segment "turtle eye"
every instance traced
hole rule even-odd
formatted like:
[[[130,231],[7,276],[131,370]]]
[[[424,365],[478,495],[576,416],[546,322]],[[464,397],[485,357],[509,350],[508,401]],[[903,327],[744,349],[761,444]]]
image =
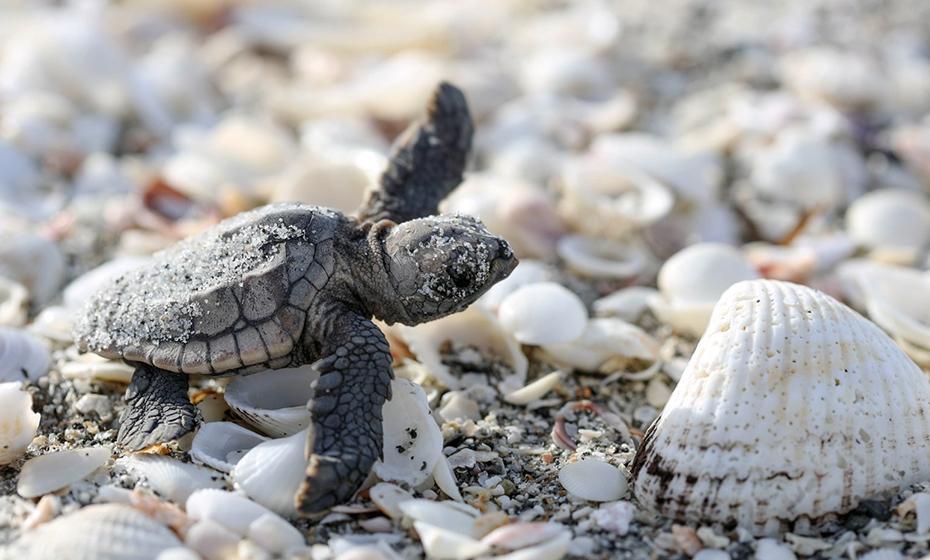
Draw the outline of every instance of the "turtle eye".
[[[463,267],[451,267],[448,272],[450,278],[455,286],[461,289],[469,287],[471,283],[471,274],[469,270]]]

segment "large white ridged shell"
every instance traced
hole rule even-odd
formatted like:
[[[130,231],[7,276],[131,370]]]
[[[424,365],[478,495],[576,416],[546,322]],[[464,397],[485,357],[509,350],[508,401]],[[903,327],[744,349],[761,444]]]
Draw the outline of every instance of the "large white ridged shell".
[[[309,366],[266,371],[233,379],[226,388],[224,395],[227,403],[234,412],[253,426],[271,437],[282,437],[291,435],[305,429],[310,423],[310,414],[306,405],[313,393],[311,385],[319,376],[315,369]]]
[[[864,498],[930,476],[930,381],[878,327],[823,293],[787,282],[759,280],[735,284],[721,297],[709,325],[674,392],[658,420],[650,427],[633,463],[634,491],[641,504],[672,518],[689,521],[735,522],[756,534],[777,530],[782,521],[848,511]]]
[[[22,455],[35,436],[40,420],[40,414],[32,411],[32,398],[29,393],[21,389],[21,384],[17,382],[0,383],[0,465],[5,465]]]
[[[42,560],[148,560],[157,557],[161,551],[181,546],[180,541],[170,529],[135,509],[127,506],[114,504],[89,505],[73,513],[47,523],[28,533],[13,545],[12,549],[19,554],[13,557]]]
[[[677,253],[662,265],[657,281],[661,296],[650,301],[650,306],[659,318],[683,333],[699,336],[706,327],[715,303],[722,293],[733,284],[740,281],[758,278],[758,274],[745,257],[733,247],[715,243],[701,243],[689,247]]]
[[[295,496],[300,485],[306,475],[307,461],[305,454],[307,443],[307,429],[287,437],[266,441],[249,450],[236,465],[231,474],[233,483],[253,500],[281,515],[289,517],[296,516]]]
[[[11,326],[18,327],[24,325],[28,316],[29,300],[29,294],[27,289],[19,283],[1,276],[0,277],[0,326]]]
[[[51,362],[51,355],[49,347],[36,337],[22,330],[0,326],[0,382],[29,380],[35,381],[48,373]]]
[[[17,483],[17,493],[22,496],[28,498],[40,496],[66,487],[86,477],[104,465],[110,458],[112,452],[110,446],[102,446],[82,449],[70,449],[50,453],[30,459],[22,466]]]
[[[861,197],[851,204],[846,214],[846,229],[851,238],[865,248],[876,251],[879,257],[889,258],[907,263],[912,262],[918,251],[930,241],[930,203],[925,194],[898,189],[881,189]]]
[[[463,389],[462,383],[441,360],[440,349],[445,343],[451,341],[461,346],[473,346],[502,360],[513,370],[513,374],[503,381],[508,385],[521,385],[525,380],[528,362],[519,345],[509,333],[503,329],[495,317],[488,312],[475,305],[461,312],[414,327],[399,325],[397,332],[420,362],[434,378],[449,389]]]
[[[522,343],[540,345],[567,342],[578,338],[583,332],[587,322],[588,314],[583,302],[576,294],[559,284],[552,282],[541,282],[524,286],[506,297],[501,303],[498,312],[501,326]]]
[[[250,450],[263,442],[268,441],[268,438],[233,423],[227,422],[211,422],[203,425],[194,437],[190,453],[192,459],[196,462],[201,463],[226,473],[230,473],[241,458]]]
[[[404,482],[412,486],[420,485],[429,478],[442,453],[443,439],[439,427],[432,416],[425,392],[418,384],[408,380],[398,378],[391,382],[392,398],[383,405],[383,459],[379,459],[375,464],[373,470],[382,480]]]
[[[226,484],[223,475],[211,469],[184,462],[168,457],[150,454],[134,454],[119,459],[115,462],[115,466],[125,469],[145,480],[150,488],[159,495],[175,503],[183,504],[194,491],[204,488],[225,488]]]

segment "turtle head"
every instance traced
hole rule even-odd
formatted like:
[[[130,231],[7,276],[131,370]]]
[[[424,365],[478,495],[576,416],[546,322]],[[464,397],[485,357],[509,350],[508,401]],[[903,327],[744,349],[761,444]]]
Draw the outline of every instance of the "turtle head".
[[[448,215],[415,219],[398,225],[390,224],[381,226],[380,242],[388,280],[391,284],[397,301],[392,312],[385,312],[379,318],[388,322],[399,322],[410,325],[426,322],[465,309],[497,282],[507,277],[516,266],[517,260],[507,242],[489,232],[480,221],[473,217],[460,215]]]

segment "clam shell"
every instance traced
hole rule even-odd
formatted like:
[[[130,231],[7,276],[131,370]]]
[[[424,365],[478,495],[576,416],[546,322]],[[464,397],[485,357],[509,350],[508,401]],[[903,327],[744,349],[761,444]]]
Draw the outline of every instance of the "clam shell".
[[[641,275],[649,264],[649,256],[645,249],[610,239],[588,237],[576,235],[566,235],[559,239],[556,252],[570,269],[584,276],[596,278],[628,279]]]
[[[685,334],[699,336],[706,327],[715,303],[722,293],[734,283],[759,277],[758,273],[741,253],[733,247],[714,243],[701,243],[689,247],[676,254],[662,265],[657,281],[661,296],[650,301],[650,306],[659,318]]]
[[[22,455],[35,436],[40,420],[40,414],[32,411],[32,395],[20,388],[21,383],[15,382],[9,383],[0,383],[0,465],[8,464]]]
[[[544,345],[571,341],[581,336],[587,323],[588,314],[583,302],[577,295],[561,285],[551,282],[542,282],[524,286],[506,297],[501,303],[498,313],[502,327],[511,333],[519,341],[526,344]]]
[[[307,461],[305,454],[307,443],[307,429],[287,437],[266,441],[250,449],[235,466],[231,473],[231,478],[237,489],[243,490],[249,498],[279,514],[288,517],[296,517],[295,496],[306,475]]]
[[[36,337],[22,330],[6,327],[0,327],[0,382],[29,380],[34,382],[47,374],[51,364],[51,355],[49,347]]]
[[[425,553],[430,558],[453,560],[466,560],[486,553],[490,547],[482,542],[467,535],[422,521],[414,521],[414,527],[418,534]]]
[[[627,491],[627,478],[619,469],[602,460],[588,458],[574,463],[568,463],[559,470],[559,483],[573,496],[581,499],[598,502],[607,502],[619,500]]]
[[[112,451],[109,446],[102,446],[82,449],[63,450],[32,458],[22,465],[17,484],[17,493],[21,496],[27,498],[37,497],[69,486],[74,483],[83,479],[104,465],[110,458]]]
[[[131,507],[113,504],[99,504],[84,507],[73,513],[51,521],[28,533],[13,545],[13,549],[19,552],[17,557],[38,560],[58,560],[64,558],[105,560],[143,560],[156,557],[161,551],[181,546],[180,541],[170,529]]]
[[[383,457],[376,462],[373,469],[375,473],[381,480],[407,483],[411,486],[418,486],[429,478],[442,453],[443,439],[439,428],[432,416],[425,392],[418,384],[404,379],[396,379],[391,382],[392,398],[383,405],[383,422],[384,430]]]
[[[190,453],[192,459],[196,462],[206,465],[223,472],[229,473],[248,451],[269,439],[266,437],[229,422],[211,422],[203,425],[194,436]]]
[[[925,458],[930,446],[930,381],[880,329],[829,296],[806,287],[784,282],[759,280],[736,283],[720,299],[707,330],[663,412],[648,431],[633,463],[634,491],[641,504],[676,520],[734,522],[757,534],[779,529],[780,522],[850,510],[862,499],[930,475]]]
[[[318,373],[310,365],[301,367],[266,371],[246,376],[235,377],[225,388],[225,398],[230,407],[237,415],[262,432],[272,437],[290,436],[308,427],[311,418],[306,404],[313,395],[312,384],[318,377]]]
[[[886,188],[866,194],[851,204],[846,214],[846,229],[851,238],[861,246],[885,255],[893,255],[898,254],[905,263],[913,261],[917,254],[930,240],[930,202],[924,194],[900,189],[890,189]]]
[[[299,531],[282,518],[259,504],[235,493],[212,489],[203,489],[195,492],[188,498],[185,509],[189,516],[199,521],[208,520],[218,524],[240,536],[248,535],[255,522],[260,519],[264,519],[261,525],[268,525],[273,523],[275,531],[281,533],[282,542],[293,541],[303,543],[303,538]],[[260,527],[255,529],[256,532],[264,530]]]
[[[18,327],[24,325],[28,316],[29,300],[29,294],[27,289],[19,283],[0,276],[0,326],[9,326]]]
[[[441,360],[440,349],[445,343],[452,341],[461,346],[474,346],[501,359],[511,367],[513,374],[503,381],[507,383],[521,385],[525,379],[528,362],[519,345],[509,333],[503,329],[495,317],[488,312],[476,306],[472,306],[464,311],[414,327],[399,326],[397,332],[419,361],[436,380],[449,389],[463,389],[462,382],[452,374],[448,367]]]
[[[222,475],[213,470],[177,460],[170,457],[148,454],[134,454],[119,459],[115,462],[115,466],[126,470],[145,480],[150,488],[157,494],[172,502],[183,504],[194,491],[204,488],[225,488],[226,484]]]
[[[598,371],[604,363],[617,358],[635,359],[651,362],[658,360],[659,354],[659,343],[639,327],[617,318],[592,318],[588,323],[580,337],[569,342],[541,346],[544,353],[558,364],[588,372]]]

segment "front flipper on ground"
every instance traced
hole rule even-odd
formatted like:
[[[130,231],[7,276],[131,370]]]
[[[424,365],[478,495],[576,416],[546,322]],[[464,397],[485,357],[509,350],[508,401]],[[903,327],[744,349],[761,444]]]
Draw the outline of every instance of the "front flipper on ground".
[[[306,478],[296,496],[298,512],[305,515],[312,515],[349,500],[364,482],[376,460],[382,456],[383,446],[382,407],[390,397],[390,383],[393,376],[388,343],[376,325],[361,316],[354,316],[339,325],[324,359],[313,365],[320,373],[310,405],[312,420],[308,441],[309,458]]]
[[[121,416],[117,440],[118,445],[134,451],[159,443],[165,443],[179,438],[190,432],[199,424],[200,416],[197,407],[191,403],[188,397],[188,377],[184,374],[162,370],[149,365],[138,364],[125,395],[128,406]]]

